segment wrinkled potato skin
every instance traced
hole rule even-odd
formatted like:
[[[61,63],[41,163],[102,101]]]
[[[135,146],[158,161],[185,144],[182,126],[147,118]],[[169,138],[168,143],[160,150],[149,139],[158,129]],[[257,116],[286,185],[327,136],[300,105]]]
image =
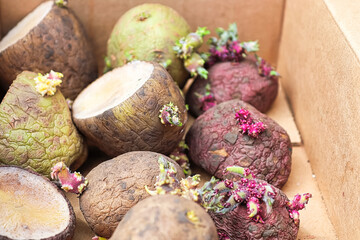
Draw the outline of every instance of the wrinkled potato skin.
[[[186,137],[186,142],[189,147],[189,155],[192,162],[201,167],[210,174],[222,179],[224,170],[227,166],[236,165],[250,169],[258,179],[265,180],[276,187],[281,188],[286,182],[289,176],[291,169],[291,152],[292,146],[288,135],[284,129],[274,121],[254,108],[250,105],[240,100],[232,100],[220,104],[208,110],[195,120]],[[262,121],[268,128],[256,138],[240,133],[240,128],[235,118],[235,113],[241,108],[245,108],[251,113],[251,117],[256,121]],[[228,156],[223,155],[214,153],[214,151],[225,149]]]
[[[209,70],[209,75],[207,80],[200,77],[196,78],[194,82],[187,93],[186,100],[189,105],[189,109],[192,115],[196,117],[202,114],[201,103],[196,93],[203,95],[205,94],[205,88],[206,84],[210,83],[212,93],[214,94],[217,104],[234,99],[239,99],[252,105],[261,112],[265,112],[269,110],[277,95],[278,91],[278,80],[274,80],[263,77],[258,74],[258,68],[254,59],[249,58],[240,62],[223,62],[213,65]]]
[[[212,217],[219,232],[226,233],[231,239],[246,240],[250,239],[273,240],[281,239],[292,240],[296,239],[299,227],[290,216],[286,206],[288,199],[282,191],[276,188],[274,188],[276,194],[274,203],[272,207],[272,212],[269,214],[266,213],[266,205],[261,201],[260,205],[261,211],[260,215],[264,221],[264,223],[258,223],[248,217],[247,208],[245,204],[241,204],[233,210],[225,214],[220,214],[209,211],[210,216]],[[263,182],[265,181],[258,180],[258,182]]]
[[[154,70],[148,81],[134,94],[125,101],[115,107],[104,112],[96,116],[84,119],[77,119],[73,113],[73,118],[76,125],[87,138],[94,142],[96,146],[110,157],[114,157],[127,152],[134,151],[149,151],[158,152],[167,155],[171,153],[181,140],[185,132],[185,128],[188,118],[184,99],[180,90],[167,71],[157,63],[153,63]],[[167,126],[161,123],[159,116],[161,107],[170,102],[179,107],[180,119],[183,124],[182,126]]]
[[[57,7],[55,4],[46,17],[23,38],[0,53],[0,83],[7,89],[19,73],[26,70],[44,74],[53,70],[65,74],[60,88],[65,98],[75,99],[79,92],[97,77],[97,65],[92,51],[92,47],[86,37],[85,31],[78,20],[70,9]]]
[[[71,113],[62,93],[58,91],[52,96],[46,96],[42,97],[36,90],[36,85],[33,79],[38,75],[33,72],[25,71],[18,75],[12,84],[0,105],[0,164],[11,165],[16,165],[33,170],[41,174],[50,178],[51,168],[58,162],[63,162],[68,166],[77,161],[85,161],[87,157],[87,149],[86,144],[82,136],[77,130],[71,118]]]
[[[186,239],[207,240],[217,240],[218,238],[215,226],[210,217],[202,207],[194,202],[178,196],[168,195],[161,195],[148,198],[140,202],[131,209],[125,216],[118,226],[110,240],[141,240],[145,239],[152,240],[182,240]],[[191,222],[186,216],[188,211],[194,211],[199,220],[198,225]]]
[[[142,152],[130,152],[119,156],[113,159],[103,162],[89,172],[86,177],[89,181],[89,185],[80,198],[80,208],[86,220],[91,228],[97,235],[108,238],[110,237],[118,224],[129,209],[139,201],[150,196],[143,187],[147,186],[153,191],[156,178],[160,173],[158,161],[160,155],[176,166],[178,179],[184,178],[183,172],[180,166],[171,159],[161,154],[146,151]]]

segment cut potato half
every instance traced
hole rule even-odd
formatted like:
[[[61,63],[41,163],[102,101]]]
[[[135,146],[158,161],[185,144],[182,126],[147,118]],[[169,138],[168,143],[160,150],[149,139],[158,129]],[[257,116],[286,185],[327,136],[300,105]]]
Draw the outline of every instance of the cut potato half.
[[[30,13],[24,18],[12,29],[9,32],[2,40],[0,43],[0,52],[1,52],[10,46],[14,44],[26,36],[29,32],[31,30],[41,22],[50,11],[51,10],[53,5],[53,1],[47,1],[49,2],[45,2],[38,6],[35,10]]]
[[[150,151],[168,154],[175,148],[184,135],[184,131],[187,120],[187,111],[185,105],[184,99],[180,90],[169,74],[160,64],[151,62],[139,61],[133,61],[104,75],[95,81],[82,91],[73,103],[73,120],[82,133],[93,142],[103,151],[110,156],[114,157],[126,152],[133,151]],[[177,109],[178,117],[181,125],[171,125],[163,124],[159,116],[160,112],[164,105],[172,103]]]
[[[75,99],[79,92],[97,77],[97,68],[95,59],[92,52],[92,48],[86,36],[84,29],[76,17],[70,9],[58,7],[52,1],[48,1],[41,4],[18,23],[0,42],[0,83],[6,90],[18,74],[24,71],[28,71],[39,72],[43,74],[47,73],[51,70],[64,73],[64,78],[60,88],[65,98]]]
[[[64,195],[55,185],[45,178],[33,172],[18,167],[10,166],[0,166],[0,239],[54,239],[58,240],[67,239],[71,239],[75,228],[75,215],[72,207]]]

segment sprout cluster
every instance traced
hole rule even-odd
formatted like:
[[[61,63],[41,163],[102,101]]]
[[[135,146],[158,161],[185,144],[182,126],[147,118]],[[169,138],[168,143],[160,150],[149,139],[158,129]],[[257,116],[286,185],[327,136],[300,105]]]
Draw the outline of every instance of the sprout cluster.
[[[215,106],[216,104],[216,100],[214,95],[211,91],[211,86],[208,82],[205,87],[205,93],[206,94],[202,95],[198,93],[195,93],[199,100],[201,104],[201,109],[202,111],[206,111],[211,108]]]
[[[56,91],[56,87],[60,85],[62,82],[61,78],[63,77],[63,74],[58,72],[54,72],[52,69],[50,72],[43,76],[41,73],[38,73],[38,76],[34,78],[36,85],[35,87],[37,92],[39,92],[42,96],[49,95],[49,96],[54,95]]]
[[[155,190],[151,191],[145,186],[146,191],[151,195],[171,194],[181,196],[199,203],[205,210],[220,214],[226,214],[242,204],[246,205],[248,217],[258,223],[264,223],[261,214],[262,210],[259,204],[264,203],[266,207],[266,214],[271,214],[273,205],[275,201],[276,192],[273,186],[265,182],[259,182],[253,175],[249,169],[237,166],[228,166],[224,171],[224,176],[230,178],[222,180],[212,177],[210,181],[205,182],[203,186],[199,189],[200,175],[190,176],[179,181],[176,177],[176,170],[173,164],[160,157],[158,161],[160,168],[160,173],[155,184]],[[303,209],[311,197],[311,194],[306,193],[302,195],[297,194],[292,201],[287,202],[287,207],[290,217],[294,220],[295,224],[299,224],[299,210]],[[219,239],[228,239],[227,235],[219,232]]]
[[[189,33],[187,36],[180,39],[176,42],[173,48],[179,58],[184,60],[184,65],[188,72],[192,75],[190,76],[195,77],[199,75],[207,80],[207,74],[208,74],[207,70],[203,67],[205,63],[207,56],[202,54],[196,53],[203,43],[203,37],[211,33],[205,27],[199,27],[196,32]]]
[[[277,80],[279,76],[280,76],[278,72],[276,72],[274,68],[263,59],[261,57],[257,56],[256,55],[257,60],[256,65],[257,63],[259,74],[259,75],[270,79]]]
[[[178,163],[183,170],[184,173],[186,177],[187,176],[191,175],[191,172],[189,159],[187,156],[186,152],[189,148],[187,144],[186,144],[184,140],[182,140],[169,156],[172,159]]]
[[[240,126],[240,129],[241,133],[246,134],[252,137],[257,138],[261,132],[265,131],[266,127],[263,122],[256,122],[251,118],[249,110],[241,109],[239,111],[235,113],[235,118],[238,122]]]
[[[61,185],[61,187],[64,191],[73,193],[77,194],[81,194],[86,188],[88,184],[88,180],[79,173],[77,172],[71,173],[68,167],[62,162],[59,162],[52,167],[51,178],[59,181]]]
[[[230,61],[235,62],[239,62],[246,58],[247,54],[251,52],[255,52],[259,50],[259,45],[257,41],[241,42],[241,44],[238,40],[238,33],[236,23],[232,23],[234,24],[230,24],[228,30],[224,30],[223,28],[217,28],[216,32],[220,38],[213,37],[209,39],[210,49],[209,48],[210,55],[207,60],[207,64],[209,67],[213,65],[218,62]]]
[[[192,200],[196,202],[199,200],[197,191],[196,190],[200,180],[199,175],[195,175],[191,177],[188,177],[179,181],[176,177],[177,172],[175,166],[162,157],[159,157],[158,161],[160,170],[160,174],[157,176],[157,180],[155,184],[155,190],[153,191],[149,190],[147,186],[145,186],[146,191],[151,195],[160,195],[167,194],[178,195],[186,198],[187,199]]]
[[[301,195],[299,194],[295,195],[293,200],[288,202],[287,205],[290,217],[294,219],[295,224],[299,225],[299,212],[297,211],[304,209],[309,200],[312,196],[312,194],[308,193],[306,193]]]
[[[201,204],[204,208],[212,211],[216,213],[220,213],[224,214],[232,210],[241,204],[246,204],[247,208],[248,217],[253,219],[256,222],[263,222],[263,221],[260,215],[261,210],[260,207],[260,201],[263,201],[266,205],[268,214],[272,212],[272,207],[275,197],[275,192],[272,186],[266,183],[259,183],[253,176],[248,169],[236,166],[226,167],[225,174],[230,172],[236,175],[240,176],[240,180],[231,179],[219,180],[213,177],[210,181],[206,182],[203,187],[199,191],[199,195],[201,199]]]
[[[179,117],[179,110],[177,106],[175,106],[171,101],[170,103],[163,105],[163,106],[160,110],[159,118],[160,118],[162,124],[166,125],[175,126],[182,126],[182,123]]]

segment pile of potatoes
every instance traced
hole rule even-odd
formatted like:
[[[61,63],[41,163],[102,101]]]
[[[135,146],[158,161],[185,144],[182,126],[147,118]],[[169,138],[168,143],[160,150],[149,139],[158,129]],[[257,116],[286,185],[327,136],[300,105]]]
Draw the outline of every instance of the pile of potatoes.
[[[79,169],[86,171],[87,187],[78,195],[81,212],[96,238],[125,239],[274,239],[282,235],[295,240],[299,226],[288,213],[289,199],[279,190],[287,181],[291,168],[291,143],[285,130],[262,112],[268,110],[277,95],[278,80],[259,74],[257,62],[251,58],[236,63],[226,59],[209,68],[209,79],[198,77],[186,95],[183,88],[190,75],[173,49],[176,41],[192,32],[186,20],[174,10],[161,4],[143,4],[131,9],[121,16],[108,40],[106,62],[106,72],[98,77],[96,61],[82,25],[71,10],[65,6],[66,1],[49,1],[41,4],[0,41],[0,84],[5,94],[0,105],[0,165],[15,165],[32,174],[40,174],[50,182],[54,165],[62,161],[73,170]],[[277,195],[271,214],[265,214],[265,205],[260,202],[259,206],[263,222],[255,222],[248,216],[246,203],[242,203],[232,210],[231,222],[203,207],[195,201],[159,191],[159,196],[150,196],[149,192],[156,191],[155,186],[161,179],[162,170],[158,159],[164,159],[174,166],[172,178],[180,180],[185,178],[183,163],[189,161],[204,169],[206,173],[224,181],[231,178],[226,173],[227,167],[235,165],[248,168],[260,182],[265,181],[273,185]],[[24,232],[24,238],[59,239],[72,239],[75,229],[73,211],[69,202],[65,200],[71,211],[71,218],[62,218],[69,227],[41,235],[33,235],[36,230],[24,225],[23,229],[15,228],[11,231],[0,231],[0,239],[15,239],[19,231]],[[241,130],[239,121],[235,116],[237,111],[248,111],[254,124],[260,123],[265,126],[256,136]],[[206,93],[211,85],[216,104],[208,109],[201,109],[201,99]],[[7,196],[12,196],[14,189],[0,183],[0,203],[10,204]],[[96,166],[91,162],[92,154],[98,151],[102,152],[104,161]],[[173,153],[183,139],[186,143],[182,152]],[[76,177],[78,173],[64,172],[59,178]],[[72,189],[74,182],[69,180],[63,189]],[[22,175],[14,181],[21,183],[27,180]],[[245,86],[241,91],[235,91],[231,84],[238,87]],[[13,220],[11,224],[22,224],[20,218]],[[193,124],[189,127],[189,118],[196,118]],[[39,180],[31,186],[36,190]],[[0,168],[0,176],[7,168]],[[34,215],[35,222],[42,217]],[[58,198],[67,198],[61,193]],[[234,234],[237,228],[243,231]],[[56,88],[54,81],[61,84]],[[244,221],[241,227],[237,221]]]

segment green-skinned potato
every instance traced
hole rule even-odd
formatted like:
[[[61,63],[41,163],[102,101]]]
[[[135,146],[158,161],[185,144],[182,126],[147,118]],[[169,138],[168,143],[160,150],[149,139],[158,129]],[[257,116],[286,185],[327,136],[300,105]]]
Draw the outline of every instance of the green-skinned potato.
[[[151,151],[169,155],[181,140],[185,131],[185,127],[188,118],[184,100],[180,90],[169,74],[160,64],[141,61],[134,61],[115,69],[99,78],[82,91],[75,100],[72,107],[74,121],[79,130],[101,150],[111,157],[115,157],[123,153],[134,151]]]
[[[121,222],[120,222],[110,240],[140,240],[145,239],[168,240],[183,240],[187,239],[191,240],[195,239],[200,240],[217,240],[218,237],[215,225],[211,218],[201,206],[194,202],[179,196],[172,195],[160,195],[150,197],[140,202],[129,210]]]
[[[36,73],[26,71],[18,75],[19,76],[13,82],[0,105],[0,165],[17,165],[22,167],[31,169],[49,178],[52,166],[61,161],[69,166],[75,161],[82,161],[78,158],[86,158],[87,154],[87,149],[84,145],[84,141],[72,122],[70,110],[64,97],[59,90],[52,96],[42,96],[37,90],[34,78],[38,76]]]
[[[15,166],[0,166],[0,239],[4,240],[19,239],[65,240],[71,240],[75,230],[75,213],[69,201],[61,190],[53,183],[46,178],[34,172]]]
[[[190,28],[186,20],[173,9],[163,5],[150,3],[137,6],[129,10],[119,19],[114,28],[108,41],[107,48],[107,56],[111,63],[112,68],[124,65],[130,60],[135,60],[155,61],[159,63],[166,63],[169,59],[171,63],[167,68],[174,81],[178,83],[181,88],[185,85],[185,82],[189,75],[184,67],[181,59],[177,58],[173,48],[176,41],[185,36],[190,32]]]
[[[38,72],[44,74],[52,70],[64,73],[64,78],[60,88],[62,93],[66,98],[75,99],[78,93],[91,82],[97,78],[97,67],[90,43],[86,37],[83,27],[70,9],[58,7],[51,1],[47,1],[39,6],[21,21],[4,37],[0,43],[0,84],[7,89],[15,78],[19,74],[23,71],[29,71]]]

